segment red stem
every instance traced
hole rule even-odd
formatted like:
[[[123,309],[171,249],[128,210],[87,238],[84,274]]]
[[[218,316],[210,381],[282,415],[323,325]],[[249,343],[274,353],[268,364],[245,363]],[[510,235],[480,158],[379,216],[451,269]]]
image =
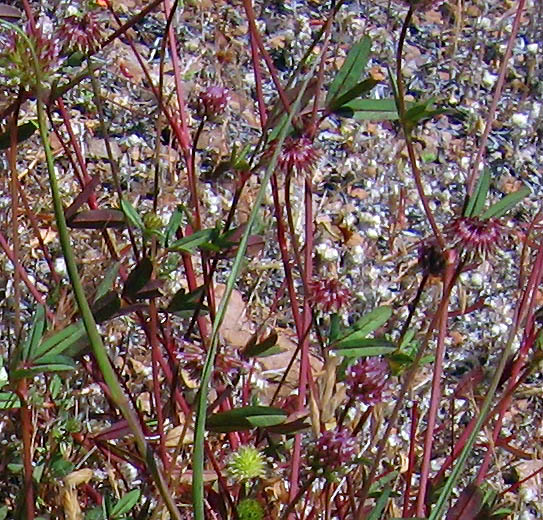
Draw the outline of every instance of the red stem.
[[[483,154],[485,150],[488,137],[492,129],[499,100],[500,100],[503,87],[513,46],[518,32],[525,3],[525,0],[519,0],[515,17],[504,56],[501,62],[499,74],[486,122],[477,154],[474,160],[467,185],[467,196],[471,195],[479,172],[479,165],[482,159]]]
[[[254,39],[260,53],[266,64],[273,82],[284,108],[287,113],[290,112],[290,104],[278,78],[276,69],[271,58],[265,48],[256,24],[256,19],[251,0],[243,0],[243,4],[249,25],[249,29],[251,36],[251,41]]]
[[[45,307],[47,316],[50,321],[54,321],[55,315],[47,307],[44,297],[37,289],[29,278],[21,264],[16,260],[2,232],[0,230],[0,246],[4,251],[9,260],[10,260],[21,277],[21,278],[37,302]]]
[[[431,398],[427,422],[427,426],[424,444],[424,452],[417,501],[417,516],[421,517],[425,516],[425,502],[427,486],[429,479],[430,466],[435,427],[436,423],[438,410],[441,400],[441,379],[443,371],[443,363],[445,352],[445,341],[447,330],[448,311],[447,313],[450,292],[448,289],[453,284],[456,264],[456,260],[454,250],[446,251],[446,261],[447,263],[443,278],[443,292],[441,310],[439,318],[439,329],[432,383]]]
[[[24,488],[26,513],[25,518],[29,520],[33,520],[35,516],[34,501],[33,478],[32,455],[32,433],[33,429],[32,424],[31,410],[28,405],[27,400],[28,396],[27,379],[23,379],[18,383],[17,393],[21,402],[20,414],[21,420],[21,430],[23,445]]]
[[[414,471],[416,460],[416,452],[415,454],[417,432],[419,417],[418,403],[414,401],[411,410],[410,444],[408,458],[408,468],[405,477],[405,488],[403,504],[403,517],[407,518],[410,507],[410,499],[412,483],[412,478]]]

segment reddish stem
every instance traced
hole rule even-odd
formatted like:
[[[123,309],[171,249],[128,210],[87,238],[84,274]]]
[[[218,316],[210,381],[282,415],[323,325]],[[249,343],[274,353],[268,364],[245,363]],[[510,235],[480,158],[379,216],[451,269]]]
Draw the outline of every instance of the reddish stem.
[[[505,53],[500,65],[500,69],[498,78],[484,129],[475,159],[474,159],[471,171],[467,185],[467,196],[471,195],[479,172],[479,166],[485,150],[487,141],[493,125],[497,108],[501,95],[513,46],[519,29],[522,14],[525,4],[525,0],[519,0],[517,6],[516,14],[512,26]]]
[[[424,443],[424,452],[417,501],[417,516],[421,517],[425,516],[425,503],[427,486],[429,479],[430,466],[435,427],[436,423],[438,410],[441,400],[441,381],[443,370],[443,363],[445,352],[445,341],[447,330],[448,311],[447,311],[450,292],[449,287],[451,287],[454,281],[456,262],[454,250],[450,250],[446,252],[446,267],[443,278],[443,292],[441,310],[439,318],[439,329],[432,383],[430,406],[428,416],[426,433]]]

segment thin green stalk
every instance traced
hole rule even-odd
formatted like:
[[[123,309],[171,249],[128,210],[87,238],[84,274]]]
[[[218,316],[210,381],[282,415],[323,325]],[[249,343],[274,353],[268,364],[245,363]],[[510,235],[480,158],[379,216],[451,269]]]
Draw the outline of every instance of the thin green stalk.
[[[440,518],[452,491],[464,467],[468,457],[471,453],[477,437],[483,424],[487,418],[489,411],[506,364],[512,351],[512,346],[516,331],[512,331],[502,353],[499,364],[485,398],[479,416],[471,433],[462,451],[435,504],[427,520],[436,520]]]
[[[219,329],[224,318],[228,303],[241,269],[250,234],[264,198],[266,188],[275,169],[278,157],[292,120],[300,105],[302,97],[312,77],[318,61],[316,61],[302,87],[292,107],[286,123],[282,128],[272,157],[264,175],[242,238],[240,242],[226,286],[224,294],[219,305],[213,326],[210,344],[203,371],[197,403],[196,422],[194,440],[193,467],[193,511],[195,520],[205,520],[204,512],[204,455],[205,423],[207,411],[207,402],[210,380],[217,348]]]
[[[43,99],[45,90],[42,83],[42,76],[36,52],[29,38],[20,28],[13,24],[1,21],[0,22],[19,35],[26,43],[31,52],[36,84],[34,85],[37,102],[37,111],[39,131],[46,159],[55,216],[61,247],[73,290],[92,350],[103,377],[110,391],[112,399],[121,411],[135,437],[137,447],[140,454],[143,458],[173,518],[181,520],[181,516],[167,487],[166,482],[154,458],[152,451],[148,449],[137,415],[131,406],[129,401],[124,393],[109,359],[84,292],[83,286],[79,276],[67,226],[58,183],[54,167],[53,155],[51,150],[47,128],[45,108]]]
[[[41,139],[45,152],[56,222],[62,251],[74,293],[93,353],[105,382],[110,390],[112,399],[123,415],[135,437],[137,447],[140,454],[144,459],[165,503],[173,518],[181,520],[181,516],[169,491],[165,480],[155,461],[154,454],[148,449],[138,418],[129,401],[124,393],[109,359],[96,325],[79,276],[64,214],[58,183],[54,169],[54,163],[48,140],[43,102],[38,97],[38,120]]]

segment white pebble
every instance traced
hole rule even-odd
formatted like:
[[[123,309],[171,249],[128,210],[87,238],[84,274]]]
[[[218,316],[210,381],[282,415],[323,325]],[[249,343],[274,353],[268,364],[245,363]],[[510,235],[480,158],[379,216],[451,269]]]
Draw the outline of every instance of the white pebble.
[[[498,76],[496,75],[491,74],[489,71],[485,71],[485,72],[482,79],[482,83],[487,87],[491,87],[494,85],[498,78]]]
[[[527,128],[529,119],[527,114],[520,113],[516,113],[511,116],[511,123],[515,126],[519,128]]]

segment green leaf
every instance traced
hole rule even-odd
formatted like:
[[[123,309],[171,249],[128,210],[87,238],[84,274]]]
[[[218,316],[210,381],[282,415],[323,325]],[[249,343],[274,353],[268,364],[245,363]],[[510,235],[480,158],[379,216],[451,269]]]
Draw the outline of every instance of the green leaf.
[[[127,493],[115,504],[111,510],[110,515],[112,517],[119,517],[119,516],[127,513],[136,505],[140,498],[141,493],[139,489],[134,489]]]
[[[391,488],[386,488],[379,497],[375,506],[368,517],[367,516],[367,520],[379,520],[387,504],[389,497],[391,493]]]
[[[464,217],[475,217],[479,216],[485,204],[490,185],[490,172],[488,168],[485,168],[478,181],[476,189],[470,198],[464,212]]]
[[[172,214],[170,218],[167,226],[165,232],[165,240],[164,244],[167,248],[171,240],[174,237],[182,222],[183,218],[183,206],[178,205]]]
[[[331,106],[335,99],[355,86],[364,72],[368,62],[371,45],[371,40],[368,36],[364,36],[351,49],[338,73],[330,85],[326,99],[326,106]]]
[[[30,333],[25,342],[22,353],[22,360],[25,361],[32,359],[42,337],[45,327],[45,310],[43,306],[39,305],[36,310],[32,326]]]
[[[397,120],[399,117],[397,110],[396,104],[394,99],[356,99],[342,106],[341,111],[350,110],[352,114],[347,117],[352,117],[357,120],[372,121],[393,120]]]
[[[340,109],[346,104],[353,100],[370,91],[379,82],[371,78],[369,78],[360,82],[343,94],[334,99],[328,108],[328,112],[335,112]]]
[[[205,245],[209,245],[217,233],[216,228],[211,228],[198,231],[176,241],[170,245],[169,250],[178,251],[188,253],[193,253],[196,249]]]
[[[61,354],[82,338],[86,336],[86,332],[83,323],[80,321],[70,325],[59,331],[42,342],[36,350],[33,359],[34,362],[38,361],[45,355],[54,355]]]
[[[358,337],[362,337],[366,336],[386,323],[392,314],[392,308],[389,306],[380,306],[370,312],[362,317],[353,325],[347,330],[347,335],[342,339],[346,339],[350,334],[355,332],[358,333]]]
[[[357,358],[362,357],[369,357],[383,355],[387,355],[397,351],[397,346],[393,343],[385,339],[377,338],[366,338],[356,333],[345,339],[335,343],[331,348],[339,355],[346,357],[353,357]]]
[[[122,293],[123,297],[133,297],[147,284],[151,277],[153,269],[153,265],[151,261],[148,257],[143,257],[131,272],[125,281]]]
[[[116,262],[108,269],[103,279],[100,283],[96,291],[94,298],[94,302],[98,301],[99,299],[112,289],[113,284],[117,278],[120,267],[120,262]]]
[[[0,392],[0,410],[7,410],[9,409],[20,408],[21,405],[19,397],[13,392]]]
[[[267,427],[281,424],[286,421],[287,413],[283,410],[278,408],[261,406],[248,406],[210,415],[206,421],[206,428],[211,431],[222,433],[237,431],[247,430],[259,427]]]
[[[99,324],[104,322],[114,316],[121,308],[121,302],[119,296],[115,291],[111,290],[98,299],[92,304],[91,308],[95,321]]]
[[[205,306],[200,304],[201,297],[204,293],[205,286],[201,286],[188,293],[185,292],[185,289],[180,289],[172,298],[166,310],[169,312],[194,311],[199,308],[207,311],[209,309]]]
[[[530,189],[525,185],[517,191],[509,194],[504,197],[498,202],[491,206],[480,218],[484,220],[491,218],[499,218],[506,214],[509,211],[524,198],[531,193]]]
[[[25,378],[30,378],[42,373],[48,373],[70,371],[75,369],[75,364],[69,356],[57,355],[51,356],[47,355],[40,359],[39,364],[30,367],[26,367],[21,369],[17,369],[10,371],[10,378],[15,381]]]
[[[280,347],[276,346],[277,341],[278,337],[276,332],[274,330],[272,333],[259,343],[256,343],[257,337],[255,336],[252,337],[242,352],[245,357],[264,357],[275,354],[281,352]]]
[[[1,507],[0,508],[0,520],[5,520],[7,517],[9,510],[7,506],[3,506]]]
[[[117,209],[109,208],[103,209],[80,211],[67,220],[68,227],[75,229],[93,229],[102,230],[108,228],[122,228],[126,226],[125,215],[123,212]]]
[[[51,463],[51,473],[53,477],[58,479],[62,478],[72,472],[75,467],[73,463],[63,458],[59,453],[53,456]]]
[[[333,313],[330,317],[330,324],[329,333],[328,337],[329,343],[333,343],[339,336],[341,331],[341,326],[339,314]]]
[[[125,215],[129,223],[129,224],[142,230],[144,230],[145,226],[141,217],[137,211],[131,203],[127,200],[123,198],[120,203],[121,209]]]
[[[17,139],[17,143],[23,142],[32,136],[38,127],[37,122],[31,121],[18,126]],[[9,128],[7,131],[0,134],[0,150],[3,150],[9,148],[11,144],[11,132]]]

